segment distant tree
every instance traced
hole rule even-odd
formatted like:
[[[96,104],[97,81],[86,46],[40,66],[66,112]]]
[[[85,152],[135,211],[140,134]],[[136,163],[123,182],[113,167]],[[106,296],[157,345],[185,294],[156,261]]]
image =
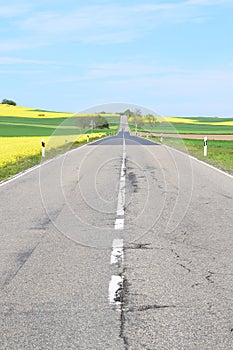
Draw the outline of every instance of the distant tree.
[[[145,116],[144,119],[147,125],[151,131],[155,128],[158,122],[156,117],[154,115],[150,114],[149,114]]]
[[[109,129],[109,124],[106,118],[100,115],[94,115],[92,116],[81,116],[77,117],[77,126],[81,129],[105,129],[105,128]]]
[[[16,106],[16,102],[12,100],[4,99],[2,100],[2,104],[6,104]]]
[[[98,115],[95,119],[95,122],[96,126],[94,126],[98,129],[105,129],[105,128],[109,129],[109,124],[106,118],[102,116]]]
[[[140,109],[136,109],[133,114],[132,116],[132,120],[134,124],[136,129],[141,128],[143,124],[143,119],[142,114]]]
[[[134,115],[134,113],[129,109],[128,109],[124,111],[123,114],[129,117]]]

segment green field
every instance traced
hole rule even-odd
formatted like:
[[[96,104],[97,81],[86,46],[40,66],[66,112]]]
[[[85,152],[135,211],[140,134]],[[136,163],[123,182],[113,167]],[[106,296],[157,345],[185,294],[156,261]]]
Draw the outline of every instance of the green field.
[[[208,153],[206,157],[204,157],[203,152],[203,140],[174,138],[164,137],[163,140],[163,144],[167,145],[171,147],[175,148],[187,153],[216,167],[223,170],[233,174],[233,141],[208,140]],[[158,136],[149,138],[155,141],[159,141]]]
[[[140,132],[150,132],[168,134],[204,134],[208,135],[213,134],[233,134],[233,118],[213,118],[208,117],[182,118],[171,118],[158,118],[158,123],[155,125],[151,125],[144,121],[141,126],[136,129]],[[130,125],[131,131],[135,131],[135,124],[131,121]]]
[[[110,134],[114,134],[119,130],[120,116],[113,114],[103,114],[109,124],[109,128],[100,129],[96,128],[92,129],[89,125],[90,121],[99,115],[92,114],[76,115],[71,113],[55,112],[27,108],[18,106],[14,107],[0,104],[0,181],[5,179],[40,162],[41,160],[41,139],[45,137],[46,147],[46,158],[49,158],[73,148],[77,147],[86,142],[87,139],[85,134],[89,134],[90,141]],[[82,119],[86,120],[86,124],[82,124]]]
[[[55,133],[58,135],[72,135],[89,132],[86,130],[82,130],[77,126],[78,120],[81,116],[77,117],[61,118],[40,118],[18,117],[11,116],[11,117],[4,116],[0,116],[0,137],[33,136],[50,136]],[[118,131],[120,117],[105,116],[109,124],[110,129],[103,130],[108,133]],[[101,129],[94,129],[95,132],[101,132]]]

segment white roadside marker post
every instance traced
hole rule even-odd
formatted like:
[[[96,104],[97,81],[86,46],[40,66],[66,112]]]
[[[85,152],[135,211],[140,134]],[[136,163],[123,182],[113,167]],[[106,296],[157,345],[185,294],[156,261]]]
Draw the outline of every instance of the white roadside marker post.
[[[87,135],[86,138],[86,142],[89,143],[89,135]]]
[[[204,156],[207,156],[207,138],[205,135],[204,140]]]
[[[41,142],[42,148],[42,157],[45,157],[45,141],[43,137]]]

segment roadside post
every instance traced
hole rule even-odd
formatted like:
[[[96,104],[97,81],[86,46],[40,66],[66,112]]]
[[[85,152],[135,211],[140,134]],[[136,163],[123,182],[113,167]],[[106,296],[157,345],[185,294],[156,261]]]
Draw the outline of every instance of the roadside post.
[[[160,142],[163,142],[163,135],[161,133],[160,138]]]
[[[89,135],[87,135],[86,138],[86,142],[89,143]]]
[[[45,155],[45,141],[43,137],[41,142],[42,148],[42,156],[44,159]]]
[[[207,138],[205,135],[204,140],[204,156],[207,156]]]

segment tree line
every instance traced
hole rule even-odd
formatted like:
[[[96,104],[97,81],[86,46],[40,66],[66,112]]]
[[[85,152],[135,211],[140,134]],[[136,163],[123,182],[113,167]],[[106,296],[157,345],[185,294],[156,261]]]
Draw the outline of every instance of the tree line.
[[[77,120],[77,126],[82,129],[109,129],[109,124],[106,118],[102,116],[98,115],[96,116],[88,116],[78,117]]]
[[[158,123],[158,119],[152,114],[150,114],[142,115],[142,113],[140,109],[135,109],[135,111],[134,112],[129,109],[128,109],[123,113],[128,116],[129,120],[129,122],[132,122],[135,126],[136,129],[140,129],[141,128],[145,125],[151,129],[151,130],[155,128],[156,127]]]

